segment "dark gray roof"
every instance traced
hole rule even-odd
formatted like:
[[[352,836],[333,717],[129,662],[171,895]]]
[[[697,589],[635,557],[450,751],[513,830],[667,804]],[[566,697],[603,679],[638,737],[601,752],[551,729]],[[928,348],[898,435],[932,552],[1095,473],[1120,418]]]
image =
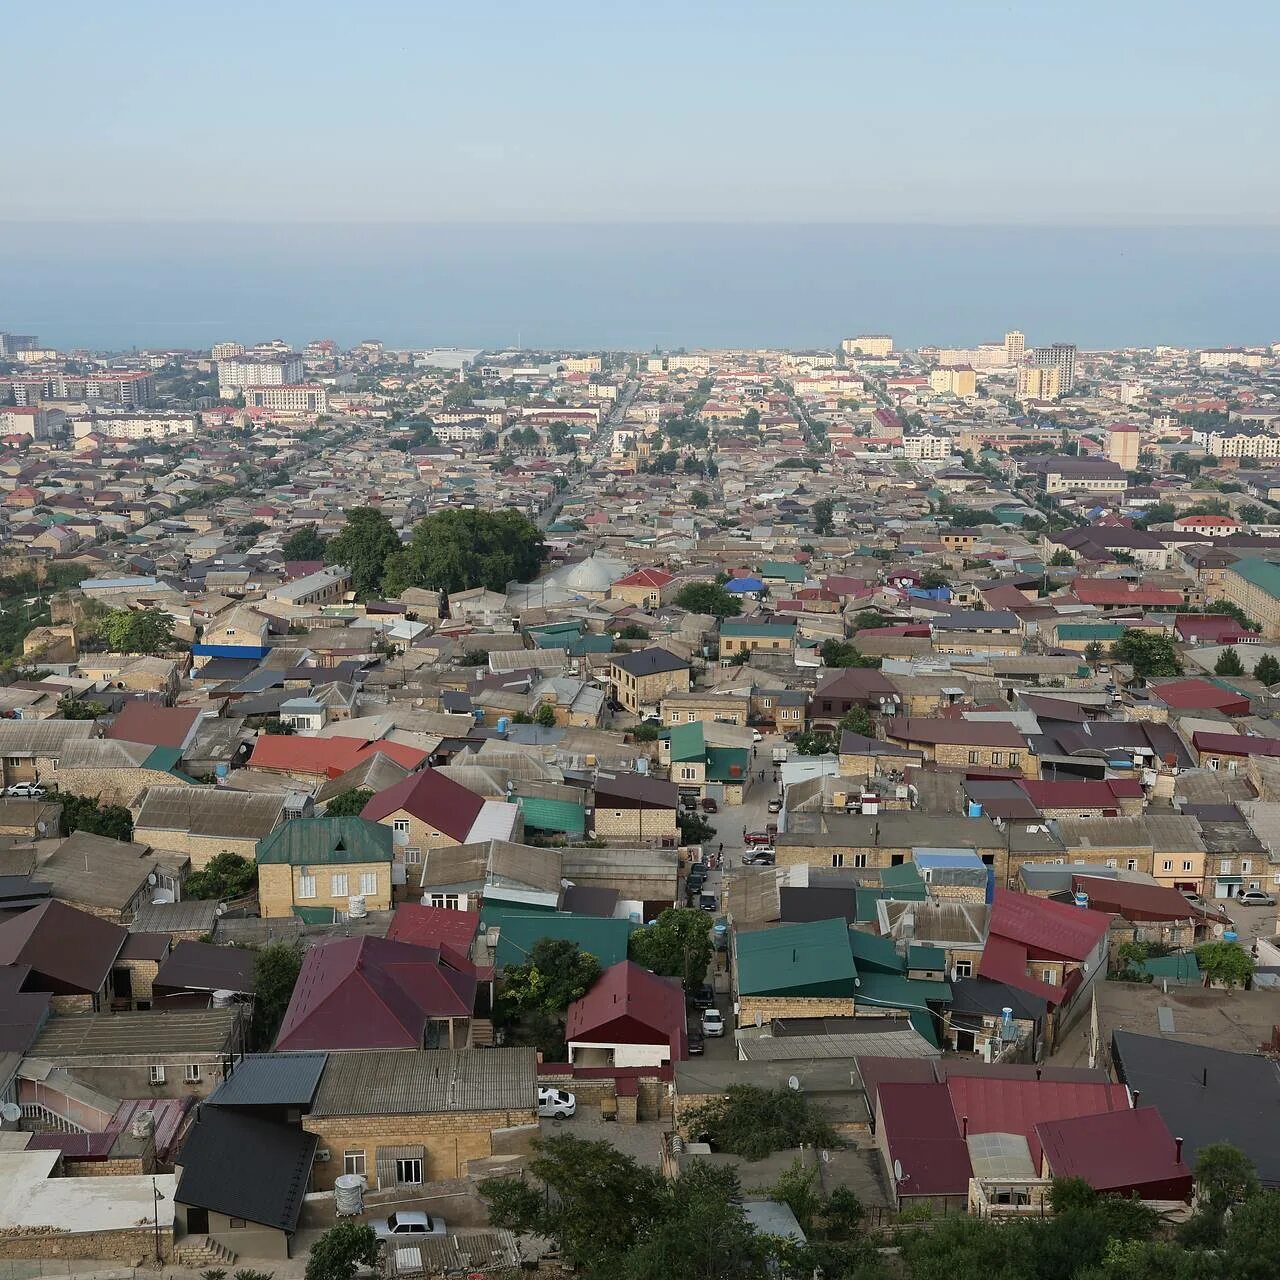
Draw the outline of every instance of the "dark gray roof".
[[[658,674],[688,669],[691,663],[660,647],[654,647],[627,654],[612,655],[611,660],[613,664],[637,678],[641,678]]]
[[[1156,1106],[1172,1133],[1185,1139],[1187,1164],[1194,1165],[1197,1152],[1209,1143],[1228,1142],[1251,1158],[1264,1185],[1280,1185],[1280,1067],[1268,1058],[1182,1042],[1161,1036],[1146,1036],[1119,1030],[1112,1035],[1113,1061],[1118,1080],[1141,1092],[1143,1104]]]
[[[217,917],[218,902],[211,900],[186,899],[177,903],[147,904],[139,907],[134,920],[129,927],[134,932],[165,932],[169,933],[192,932],[199,934],[211,932]]]
[[[311,1107],[328,1055],[324,1053],[246,1055],[231,1074],[208,1098],[209,1105],[228,1107],[267,1106]]]
[[[842,917],[850,924],[856,923],[856,892],[853,887],[841,888],[808,886],[804,887],[784,887],[779,890],[780,912],[781,921],[790,923],[809,922]]]
[[[237,1111],[202,1105],[188,1133],[178,1160],[182,1170],[175,1194],[175,1201],[289,1232],[296,1230],[319,1138],[299,1128],[262,1120]]]
[[[205,1009],[164,1012],[150,1011],[80,1014],[50,1019],[32,1048],[31,1056],[60,1064],[116,1058],[174,1057],[183,1054],[207,1056],[224,1055],[233,1044],[239,1012],[234,1009]]]
[[[1047,1010],[1047,1002],[1005,984],[981,978],[958,978],[952,982],[952,1011],[999,1015],[1006,1006],[1012,1009],[1014,1018],[1037,1021],[1043,1019]]]
[[[247,949],[218,946],[198,941],[184,941],[179,943],[161,965],[153,980],[154,987],[172,991],[184,990],[209,991],[223,990],[247,995],[253,991],[256,953]]]

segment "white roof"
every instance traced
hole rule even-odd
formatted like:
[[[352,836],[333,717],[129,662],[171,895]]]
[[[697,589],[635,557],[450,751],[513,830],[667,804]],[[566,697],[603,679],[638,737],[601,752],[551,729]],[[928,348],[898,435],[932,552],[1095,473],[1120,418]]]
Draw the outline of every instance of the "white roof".
[[[50,1150],[0,1153],[0,1232],[12,1229],[49,1228],[74,1234],[135,1229],[139,1223],[152,1224],[157,1213],[161,1231],[172,1232],[177,1177],[171,1174],[114,1176],[82,1178],[50,1176],[61,1153]],[[153,1198],[153,1182],[163,1198],[157,1201]]]

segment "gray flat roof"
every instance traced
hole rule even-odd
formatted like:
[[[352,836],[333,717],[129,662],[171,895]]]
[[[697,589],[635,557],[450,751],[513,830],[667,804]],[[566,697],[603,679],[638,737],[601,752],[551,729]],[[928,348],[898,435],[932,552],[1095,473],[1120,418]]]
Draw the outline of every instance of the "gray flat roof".
[[[27,1057],[57,1062],[143,1055],[160,1057],[183,1053],[218,1054],[227,1049],[239,1013],[233,1008],[163,1012],[152,1011],[78,1015],[51,1018],[31,1049]]]

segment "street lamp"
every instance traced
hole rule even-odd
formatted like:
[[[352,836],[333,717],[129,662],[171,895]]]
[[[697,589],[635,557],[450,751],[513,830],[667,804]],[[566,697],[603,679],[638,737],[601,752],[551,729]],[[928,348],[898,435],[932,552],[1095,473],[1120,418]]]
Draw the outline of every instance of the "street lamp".
[[[159,1208],[159,1203],[166,1198],[158,1189],[154,1174],[152,1178],[153,1203],[154,1241],[155,1261],[163,1262],[160,1243]]]

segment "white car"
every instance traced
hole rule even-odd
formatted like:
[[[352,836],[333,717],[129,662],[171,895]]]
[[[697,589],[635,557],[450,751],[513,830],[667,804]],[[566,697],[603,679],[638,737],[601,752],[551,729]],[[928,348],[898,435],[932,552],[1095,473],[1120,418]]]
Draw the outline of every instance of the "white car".
[[[539,1087],[537,1113],[540,1117],[563,1118],[572,1117],[576,1111],[576,1098],[574,1094],[551,1087]]]
[[[446,1224],[441,1218],[421,1211],[402,1210],[393,1213],[384,1220],[375,1220],[371,1224],[377,1237],[385,1241],[431,1237],[444,1237],[447,1233]]]
[[[759,743],[763,741],[763,734],[757,729],[752,730],[753,743]]]
[[[31,782],[27,783],[17,783],[8,787],[5,794],[10,797],[31,798],[42,798],[46,793],[46,789],[37,783]]]
[[[726,1031],[723,1017],[717,1008],[704,1009],[701,1015],[701,1024],[704,1037],[722,1037]]]

